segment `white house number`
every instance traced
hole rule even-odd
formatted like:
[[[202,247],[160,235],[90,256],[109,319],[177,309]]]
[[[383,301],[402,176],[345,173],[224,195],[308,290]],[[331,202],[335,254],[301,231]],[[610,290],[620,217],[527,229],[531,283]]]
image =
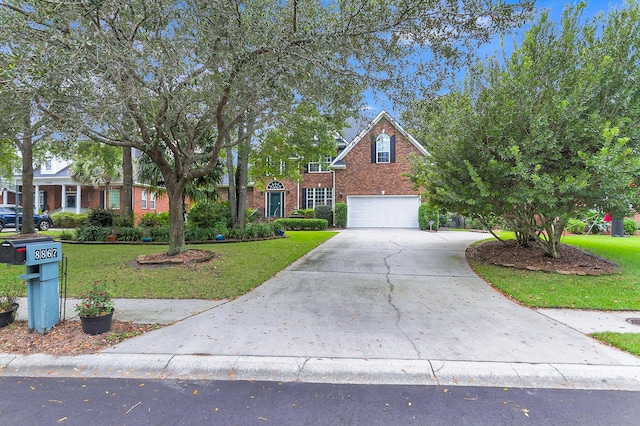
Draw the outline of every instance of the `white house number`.
[[[38,249],[34,251],[34,260],[52,259],[58,257],[58,249],[56,248],[50,248],[46,249]]]

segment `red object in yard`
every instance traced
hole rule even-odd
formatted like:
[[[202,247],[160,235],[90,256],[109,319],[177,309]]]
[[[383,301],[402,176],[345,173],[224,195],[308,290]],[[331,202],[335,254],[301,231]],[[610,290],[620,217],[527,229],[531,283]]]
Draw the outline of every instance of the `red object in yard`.
[[[612,220],[612,218],[609,212],[604,215],[603,221],[607,222],[611,222]]]

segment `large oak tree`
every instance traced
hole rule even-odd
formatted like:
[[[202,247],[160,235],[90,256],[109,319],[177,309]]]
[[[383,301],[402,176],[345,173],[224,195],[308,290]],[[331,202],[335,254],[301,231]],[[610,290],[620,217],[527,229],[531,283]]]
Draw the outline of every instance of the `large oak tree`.
[[[67,77],[62,85],[65,99],[42,99],[39,108],[67,125],[72,125],[93,140],[117,146],[132,146],[146,153],[159,168],[167,190],[170,212],[169,255],[185,250],[182,198],[188,182],[210,173],[216,167],[224,145],[242,122],[265,107],[266,102],[286,96],[293,99],[321,92],[322,86],[337,88],[369,85],[396,90],[398,98],[417,89],[411,82],[435,83],[442,77],[441,58],[456,62],[496,32],[520,23],[523,15],[530,10],[529,2],[505,4],[500,1],[475,0],[331,1],[297,0],[290,1],[178,0],[79,0],[72,1],[4,0],[0,3],[2,14],[10,16],[13,28],[2,35],[8,38],[27,38],[56,59],[58,71]],[[430,52],[429,60],[414,53]]]

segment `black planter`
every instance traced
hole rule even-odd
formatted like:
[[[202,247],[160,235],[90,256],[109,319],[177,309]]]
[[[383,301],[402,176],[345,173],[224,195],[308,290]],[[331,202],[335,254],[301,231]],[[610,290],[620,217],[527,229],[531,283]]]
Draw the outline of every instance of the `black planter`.
[[[15,303],[11,305],[11,309],[8,311],[0,313],[0,327],[4,327],[14,322],[16,315],[17,310],[19,306],[17,303]]]
[[[109,331],[111,327],[114,308],[112,308],[111,312],[106,315],[95,317],[86,317],[80,316],[83,332],[87,334],[94,335],[101,334]]]

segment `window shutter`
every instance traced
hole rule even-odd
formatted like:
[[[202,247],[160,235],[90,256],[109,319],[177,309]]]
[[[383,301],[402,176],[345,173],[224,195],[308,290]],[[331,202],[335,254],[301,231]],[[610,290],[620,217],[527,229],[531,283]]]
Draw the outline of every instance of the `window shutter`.
[[[395,144],[396,140],[396,136],[394,135],[393,134],[390,138],[390,161],[391,163],[395,163],[396,159]]]
[[[302,188],[302,201],[300,205],[302,210],[306,208],[307,200],[307,188]]]
[[[376,139],[374,135],[371,135],[371,163],[375,163],[377,162]]]
[[[306,166],[306,173],[310,173],[310,163],[307,163]]]

